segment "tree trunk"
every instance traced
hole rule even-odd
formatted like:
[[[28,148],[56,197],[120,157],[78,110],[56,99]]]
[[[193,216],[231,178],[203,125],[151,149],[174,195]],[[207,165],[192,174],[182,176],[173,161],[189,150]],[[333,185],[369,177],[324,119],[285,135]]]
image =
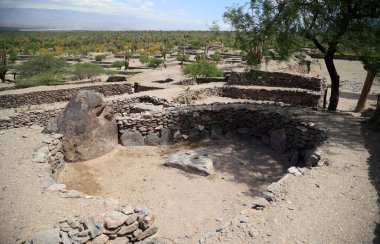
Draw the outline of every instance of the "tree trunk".
[[[361,94],[358,101],[355,110],[353,111],[358,113],[361,112],[365,109],[366,102],[372,86],[374,80],[376,75],[376,73],[374,70],[370,69],[368,69],[367,72],[366,80],[365,81],[362,89]]]
[[[330,100],[328,108],[328,110],[332,111],[336,111],[338,105],[339,99],[339,85],[340,77],[337,73],[335,65],[333,59],[333,54],[331,55],[326,55],[324,59],[327,68],[331,79],[331,93]]]
[[[5,76],[7,71],[2,72],[0,74],[0,78],[1,82],[5,82]]]

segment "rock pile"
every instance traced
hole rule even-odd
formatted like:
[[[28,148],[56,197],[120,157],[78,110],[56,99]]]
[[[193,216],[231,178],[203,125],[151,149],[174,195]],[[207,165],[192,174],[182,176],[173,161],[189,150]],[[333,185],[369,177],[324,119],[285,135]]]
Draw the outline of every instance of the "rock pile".
[[[63,169],[65,163],[64,161],[64,157],[62,147],[62,143],[63,135],[54,133],[49,135],[42,141],[42,145],[36,150],[32,159],[33,162],[38,163],[48,163],[50,166],[51,172],[50,172],[53,177],[56,178],[58,173]]]
[[[115,243],[125,244],[126,243],[138,243],[153,244],[166,243],[160,238],[151,238],[159,229],[153,225],[155,218],[148,210],[141,208],[133,208],[129,206],[123,206],[114,211],[108,211],[99,216],[82,218],[78,216],[72,217],[60,222],[56,228],[46,229],[41,230],[37,233],[29,240],[25,241],[26,244],[59,243],[65,244],[88,243],[96,244]]]

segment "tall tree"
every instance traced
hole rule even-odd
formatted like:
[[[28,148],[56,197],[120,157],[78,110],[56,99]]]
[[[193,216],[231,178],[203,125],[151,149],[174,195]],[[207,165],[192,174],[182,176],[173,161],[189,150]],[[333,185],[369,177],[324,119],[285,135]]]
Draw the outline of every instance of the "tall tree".
[[[353,24],[359,27],[367,21],[371,20],[379,24],[380,10],[380,1],[376,0],[251,0],[248,4],[241,6],[237,5],[228,9],[224,16],[226,21],[229,22],[237,33],[238,40],[242,43],[242,47],[248,54],[251,63],[259,63],[263,55],[265,49],[270,48],[275,49],[280,57],[288,57],[293,53],[297,51],[301,51],[305,44],[300,37],[305,38],[311,42],[324,56],[324,61],[330,76],[331,82],[331,95],[328,109],[332,111],[336,111],[339,100],[339,87],[340,79],[333,60],[334,56],[341,47],[342,41]],[[356,31],[362,32],[363,28],[357,28]]]
[[[356,106],[353,112],[362,112],[365,108],[366,102],[369,94],[371,90],[372,85],[376,76],[378,76],[380,71],[380,27],[376,21],[368,21],[365,23],[358,27],[354,24],[348,32],[348,36],[346,39],[345,45],[349,47],[361,60],[363,64],[364,69],[367,71],[367,75],[363,85],[362,91]],[[357,31],[356,28],[360,28],[363,30],[361,32]]]

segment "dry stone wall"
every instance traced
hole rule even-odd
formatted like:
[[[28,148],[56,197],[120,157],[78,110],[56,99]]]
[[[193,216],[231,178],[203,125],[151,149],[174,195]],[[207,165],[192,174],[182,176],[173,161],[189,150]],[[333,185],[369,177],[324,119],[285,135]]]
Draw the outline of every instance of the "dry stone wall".
[[[321,105],[321,93],[303,90],[282,90],[276,89],[272,90],[258,89],[247,89],[235,87],[223,87],[221,88],[210,88],[206,89],[206,92],[210,91],[209,92],[215,95],[237,99],[248,99],[258,101],[265,101],[282,102],[287,104],[302,105],[302,106],[317,107]]]
[[[300,88],[315,91],[321,91],[324,81],[321,79],[312,77],[308,77],[286,73],[276,72],[272,72],[256,71],[256,70],[249,73],[240,73],[232,72],[228,80],[228,84],[233,85],[253,85],[258,86],[279,87]]]
[[[130,94],[133,93],[131,85],[126,83],[120,83],[118,84],[112,84],[91,86],[87,86],[75,88],[54,90],[46,91],[40,91],[18,94],[9,94],[0,96],[0,108],[15,108],[26,105],[52,103],[64,101],[68,101],[78,90],[93,90],[100,93],[105,96],[121,95],[126,93]]]
[[[0,130],[32,126],[33,125],[38,125],[42,127],[46,126],[50,119],[56,118],[63,109],[57,109],[53,110],[39,110],[29,111],[18,113],[12,116],[6,117],[0,117]],[[170,105],[167,100],[154,97],[146,96],[140,96],[142,97],[130,98],[122,100],[112,100],[107,102],[108,105],[112,107],[115,113],[121,113],[142,112],[134,109],[130,104],[137,103],[150,103],[154,105],[161,105],[165,107],[169,107]]]
[[[32,161],[36,163],[46,163],[50,165],[50,174],[54,180],[56,179],[59,173],[64,167],[65,163],[64,158],[62,147],[62,143],[63,135],[54,133],[49,135],[44,139],[43,139],[42,143],[39,148],[35,152]]]
[[[320,143],[326,139],[326,130],[315,127],[313,123],[306,123],[301,121],[295,116],[287,113],[280,107],[266,107],[249,104],[226,104],[224,105],[195,106],[182,108],[169,108],[161,112],[152,113],[146,112],[121,116],[116,118],[118,125],[121,143],[126,146],[133,145],[163,145],[175,142],[185,141],[196,142],[203,139],[227,139],[232,140],[237,139],[248,140],[253,137],[261,137],[264,144],[272,147],[273,150],[279,153],[288,153],[290,161],[295,164],[307,164],[313,150]]]

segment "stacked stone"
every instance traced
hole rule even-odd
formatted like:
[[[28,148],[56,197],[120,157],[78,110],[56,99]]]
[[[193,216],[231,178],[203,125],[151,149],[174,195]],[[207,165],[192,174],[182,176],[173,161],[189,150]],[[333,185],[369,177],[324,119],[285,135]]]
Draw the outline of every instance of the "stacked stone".
[[[37,125],[43,127],[47,125],[50,119],[56,118],[63,109],[55,109],[53,110],[41,110],[29,111],[18,113],[12,116],[0,118],[0,130],[32,126],[33,125]],[[134,108],[133,108],[132,104],[137,103],[150,103],[154,105],[161,105],[165,107],[172,106],[167,100],[155,97],[145,96],[140,96],[142,97],[130,98],[122,100],[111,100],[106,103],[112,107],[115,113],[134,113],[144,111]]]
[[[61,109],[57,109],[53,110],[41,110],[29,111],[21,113],[16,114],[12,116],[0,118],[0,130],[16,128],[24,127],[28,127],[34,125],[45,126],[48,122],[50,118],[53,118],[58,116],[59,112],[61,112]]]
[[[129,94],[133,93],[131,84],[123,83],[119,84],[113,84],[90,86],[85,86],[77,88],[73,88],[54,90],[44,91],[40,91],[18,94],[0,95],[0,108],[16,108],[25,105],[37,104],[52,103],[64,101],[68,101],[74,93],[75,94],[78,90],[93,90],[107,96],[119,95],[127,93]]]
[[[326,131],[318,128],[311,123],[305,123],[297,119],[297,117],[272,109],[261,108],[257,106],[248,104],[238,104],[234,105],[200,106],[181,108],[167,108],[161,113],[154,113],[146,112],[139,114],[127,115],[116,117],[120,135],[120,140],[123,145],[128,146],[137,145],[127,140],[133,137],[135,141],[139,141],[138,145],[151,145],[146,143],[151,135],[156,135],[158,143],[152,145],[164,144],[172,141],[175,142],[186,141],[195,142],[200,140],[209,138],[214,139],[227,139],[232,140],[236,139],[247,140],[253,137],[262,138],[264,144],[271,147],[277,152],[282,154],[288,152],[291,158],[295,152],[297,152],[292,161],[296,163],[304,160],[305,151],[311,149],[315,148],[318,144],[326,139]]]
[[[36,150],[32,159],[33,162],[38,163],[48,163],[50,166],[51,172],[50,172],[53,178],[57,177],[59,172],[63,169],[65,163],[64,161],[64,157],[62,149],[62,140],[63,136],[60,134],[53,133],[48,136],[42,141],[42,145]]]
[[[228,83],[232,85],[254,85],[259,86],[280,87],[299,88],[316,91],[321,91],[322,79],[291,74],[286,73],[276,72],[255,71],[254,75],[251,75],[250,79],[248,79],[245,73],[240,73],[232,72],[229,78]]]
[[[141,208],[123,207],[115,211],[108,211],[98,217],[91,217],[83,218],[76,216],[60,222],[57,228],[41,230],[29,240],[23,243],[56,243],[69,244],[90,243],[94,244],[117,243],[140,243],[151,244],[162,243],[160,238],[152,238],[154,234],[158,231],[158,228],[153,225],[155,217],[147,210]]]
[[[201,92],[207,94],[213,94],[218,96],[231,98],[236,99],[247,99],[257,101],[265,101],[280,102],[288,104],[307,106],[312,107],[316,107],[320,106],[321,91],[319,92],[308,90],[297,89],[289,90],[273,89],[269,90],[263,89],[247,89],[236,87],[223,87],[219,88],[207,88],[202,90]]]
[[[173,106],[165,99],[159,98],[152,96],[148,96],[143,96],[131,98],[129,98],[122,100],[116,100],[108,101],[107,104],[112,107],[114,112],[117,113],[129,113],[133,112],[135,113],[138,111],[135,111],[131,110],[131,104],[138,103],[149,103],[155,105],[161,105],[165,107],[168,107]]]
[[[199,84],[209,83],[218,82],[225,82],[227,81],[225,77],[206,77],[204,78],[196,78],[196,83]]]

